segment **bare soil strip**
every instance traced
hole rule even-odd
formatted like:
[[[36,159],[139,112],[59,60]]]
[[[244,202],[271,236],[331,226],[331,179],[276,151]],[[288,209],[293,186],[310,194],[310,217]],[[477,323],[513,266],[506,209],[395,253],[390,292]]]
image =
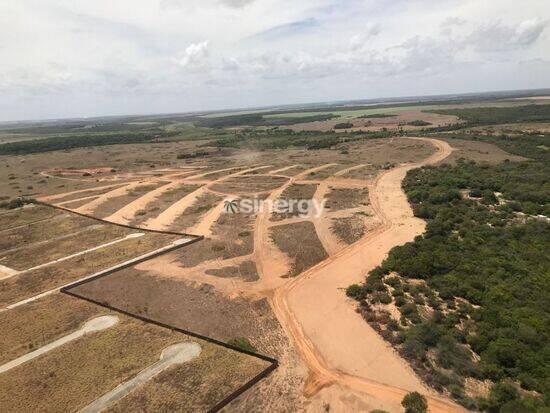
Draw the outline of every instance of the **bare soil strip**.
[[[326,211],[323,211],[320,216],[314,216],[312,219],[317,235],[325,250],[329,255],[333,255],[343,247],[343,246],[331,229],[331,219],[327,216]],[[326,181],[319,184],[313,198],[317,205],[322,205],[327,193],[329,189],[328,183]]]

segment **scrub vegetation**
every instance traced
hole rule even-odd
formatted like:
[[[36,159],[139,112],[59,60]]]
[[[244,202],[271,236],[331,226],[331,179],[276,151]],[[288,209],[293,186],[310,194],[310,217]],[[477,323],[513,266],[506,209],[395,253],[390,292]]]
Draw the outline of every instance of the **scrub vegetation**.
[[[550,370],[548,360],[550,352],[550,315],[547,304],[550,293],[550,266],[547,256],[547,249],[550,242],[550,209],[549,158],[541,154],[536,160],[518,163],[506,162],[492,166],[463,161],[454,166],[427,167],[409,172],[404,182],[404,187],[416,216],[428,220],[427,232],[413,241],[392,249],[387,259],[371,272],[363,284],[349,287],[346,293],[360,301],[360,312],[388,341],[392,342],[427,382],[437,389],[445,389],[466,407],[492,411],[519,411],[534,412],[550,405]],[[523,155],[534,153],[538,137],[506,141],[506,146]],[[489,394],[482,395],[472,390],[470,383],[488,383],[492,386]]]

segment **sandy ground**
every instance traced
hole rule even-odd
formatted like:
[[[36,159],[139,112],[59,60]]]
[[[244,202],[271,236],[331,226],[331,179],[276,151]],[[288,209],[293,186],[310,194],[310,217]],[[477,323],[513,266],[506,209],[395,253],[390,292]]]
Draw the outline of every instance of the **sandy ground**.
[[[401,182],[408,170],[426,164],[436,163],[451,153],[450,145],[436,140],[430,140],[438,149],[436,153],[421,164],[400,166],[382,174],[370,189],[373,208],[383,223],[378,229],[366,235],[362,240],[348,247],[275,290],[271,300],[272,308],[310,370],[310,376],[305,389],[306,395],[313,396],[325,387],[337,383],[343,391],[330,390],[318,394],[325,402],[343,411],[354,407],[342,404],[350,390],[367,394],[370,408],[384,408],[390,411],[398,411],[403,397],[409,390],[417,390],[427,395],[431,412],[444,412],[465,411],[462,408],[428,390],[410,368],[354,310],[354,306],[346,297],[342,289],[353,283],[361,282],[368,271],[380,263],[392,247],[405,243],[424,231],[425,222],[414,217],[405,195],[401,189]],[[261,277],[266,277],[266,270],[274,265],[272,256],[259,253],[257,266]]]

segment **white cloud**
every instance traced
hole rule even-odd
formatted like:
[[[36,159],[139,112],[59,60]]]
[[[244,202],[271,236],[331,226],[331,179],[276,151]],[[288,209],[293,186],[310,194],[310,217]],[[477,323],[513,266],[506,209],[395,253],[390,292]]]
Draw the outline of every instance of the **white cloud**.
[[[529,47],[538,40],[548,23],[536,18],[522,21],[515,25],[506,25],[499,21],[481,27],[474,31],[469,40],[474,44],[476,49],[480,51],[498,52],[500,51],[515,50]]]
[[[208,56],[208,41],[204,41],[192,44],[188,46],[183,54],[177,61],[177,62],[181,67],[192,70],[198,70],[205,69]]]
[[[236,8],[236,9],[244,7],[254,2],[254,0],[220,0],[219,2],[227,7]]]

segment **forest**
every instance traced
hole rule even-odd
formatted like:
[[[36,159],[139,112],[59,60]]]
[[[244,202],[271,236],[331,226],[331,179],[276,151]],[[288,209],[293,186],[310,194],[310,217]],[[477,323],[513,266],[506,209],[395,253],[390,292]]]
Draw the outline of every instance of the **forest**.
[[[530,104],[531,105],[503,107],[482,107],[455,109],[448,109],[426,110],[426,112],[457,116],[461,119],[466,121],[470,126],[500,124],[523,122],[539,122],[550,121],[550,105],[546,105]]]
[[[169,132],[160,129],[140,132],[129,131],[125,133],[93,133],[55,136],[43,138],[12,142],[0,144],[0,155],[18,155],[69,149],[91,147],[105,145],[140,143],[148,143],[162,138],[166,138],[174,136],[178,134],[177,132]]]
[[[428,383],[439,390],[445,389],[466,407],[494,412],[542,412],[550,406],[550,272],[547,247],[550,242],[550,221],[543,215],[550,216],[550,163],[547,158],[535,161],[489,165],[463,161],[454,166],[426,167],[409,172],[403,185],[416,216],[428,220],[427,232],[410,243],[392,249],[384,263],[372,271],[363,284],[350,286],[346,293],[360,302],[359,310],[371,325],[390,341]],[[484,397],[474,397],[467,389],[467,380],[486,381],[493,383],[489,394]],[[382,305],[395,305],[402,317],[398,322],[383,311],[374,311]]]

